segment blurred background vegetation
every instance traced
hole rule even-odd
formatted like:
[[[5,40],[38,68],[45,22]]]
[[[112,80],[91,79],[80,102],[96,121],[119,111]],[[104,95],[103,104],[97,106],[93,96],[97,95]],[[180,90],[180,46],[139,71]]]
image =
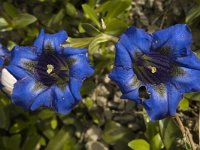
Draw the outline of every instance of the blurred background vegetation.
[[[0,150],[40,150],[44,149],[51,150],[127,150],[131,149],[138,150],[177,150],[192,149],[182,134],[174,118],[169,118],[155,122],[150,121],[142,107],[132,101],[120,100],[120,93],[118,88],[108,77],[108,73],[113,66],[114,54],[115,50],[114,46],[120,34],[132,25],[142,28],[151,33],[162,28],[178,23],[186,23],[191,27],[193,34],[193,51],[198,54],[200,50],[200,0],[98,0],[31,0],[27,1],[23,0],[0,0],[0,43],[7,47],[11,50],[14,45],[32,45],[41,28],[44,28],[47,33],[54,33],[60,30],[67,30],[69,37],[65,45],[69,45],[75,47],[84,47],[88,48],[90,60],[95,69],[95,75],[91,78],[86,80],[81,90],[83,101],[76,106],[70,114],[66,115],[60,115],[50,110],[42,108],[33,112],[26,111],[10,103],[9,99],[5,95],[1,93],[0,98]],[[198,113],[200,97],[200,93],[192,93],[184,96],[178,108],[178,114],[186,128],[188,129],[193,137],[194,142],[198,144]]]

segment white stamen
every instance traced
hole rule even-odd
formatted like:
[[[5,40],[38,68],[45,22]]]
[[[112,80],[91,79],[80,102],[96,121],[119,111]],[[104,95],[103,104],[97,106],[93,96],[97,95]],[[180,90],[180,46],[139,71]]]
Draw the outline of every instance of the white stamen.
[[[17,81],[14,76],[10,74],[10,73],[7,69],[3,68],[5,69],[2,69],[1,80],[1,82],[4,87],[3,88],[4,92],[5,92],[10,95],[11,95],[13,91],[14,85]]]

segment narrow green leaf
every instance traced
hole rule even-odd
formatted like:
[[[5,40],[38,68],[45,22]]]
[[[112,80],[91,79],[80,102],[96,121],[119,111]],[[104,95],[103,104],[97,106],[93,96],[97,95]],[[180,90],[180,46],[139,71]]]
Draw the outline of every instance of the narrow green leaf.
[[[33,23],[38,19],[32,15],[25,13],[21,14],[20,14],[13,18],[12,22],[13,24],[13,28],[22,28],[28,26],[28,25]]]
[[[78,14],[76,8],[73,4],[68,2],[65,6],[66,10],[66,12],[69,16],[74,17]]]
[[[62,19],[64,18],[65,14],[65,10],[64,9],[60,9],[58,13],[56,14],[49,20],[48,25],[49,26],[55,25],[59,24]]]
[[[82,6],[84,13],[88,19],[92,20],[98,27],[99,29],[101,26],[101,25],[98,19],[98,17],[94,9],[90,6],[86,4],[83,4]]]
[[[200,5],[197,6],[190,10],[186,17],[186,23],[190,25],[193,24],[196,20],[199,21],[196,19],[200,17]]]
[[[119,35],[128,28],[127,24],[122,21],[123,20],[116,19],[112,19],[107,22],[106,23],[106,29],[105,33],[117,36]]]
[[[70,36],[67,40],[67,44],[64,44],[61,46],[66,47],[70,46],[75,47],[84,48],[88,47],[88,46],[94,38],[92,37],[86,38],[88,37],[84,38],[72,38]]]
[[[151,139],[150,143],[153,150],[160,150],[164,147],[161,137],[159,133],[158,133]]]
[[[113,144],[115,143],[119,140],[124,138],[128,133],[128,131],[119,124],[113,121],[110,121],[106,123],[105,128],[103,132],[102,138],[103,138],[105,142],[109,144]]]
[[[200,101],[200,92],[194,92],[190,93],[184,94],[184,97],[189,100],[196,101]]]
[[[122,13],[130,6],[131,6],[131,2],[133,1],[130,0],[114,0],[116,1],[112,1],[108,7],[107,5],[108,12],[106,16],[106,20],[112,19],[112,18],[116,17]]]
[[[128,144],[129,147],[134,150],[150,150],[150,146],[148,142],[143,139],[135,139],[137,140],[133,140],[130,142]]]
[[[46,148],[46,150],[62,150],[63,148],[64,146],[65,148],[65,150],[77,149],[78,148],[76,142],[77,144],[77,142],[73,136],[73,130],[69,127],[65,127],[67,128],[63,128],[55,135],[56,136],[52,138],[48,144]]]
[[[184,149],[182,147],[178,147],[177,140],[179,140],[183,138],[180,130],[172,118],[168,118],[166,119],[160,120],[159,122],[161,137],[166,149],[169,150],[180,150]]]
[[[8,23],[4,18],[0,18],[0,29],[4,29],[4,28],[8,27]]]
[[[96,36],[96,35],[100,34],[100,31],[92,25],[88,23],[81,23],[80,25],[84,31],[86,33],[92,36]]]
[[[20,12],[19,13],[19,9],[18,11],[17,8],[13,5],[11,3],[5,2],[3,4],[3,9],[4,9],[6,14],[13,18],[18,16]]]

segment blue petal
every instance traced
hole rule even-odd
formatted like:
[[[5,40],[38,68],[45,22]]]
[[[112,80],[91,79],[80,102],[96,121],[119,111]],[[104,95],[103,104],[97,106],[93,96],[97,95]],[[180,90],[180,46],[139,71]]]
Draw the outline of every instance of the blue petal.
[[[127,93],[122,93],[124,94],[120,97],[123,99],[126,99],[134,101],[138,103],[139,104],[143,103],[142,102],[140,98],[139,97],[139,93],[138,89],[135,89]]]
[[[19,80],[29,75],[25,70],[26,69],[21,68],[17,66],[12,65],[8,65],[7,67],[6,65],[6,69],[18,80]]]
[[[53,49],[60,54],[62,53],[63,49],[63,47],[61,47],[61,43],[62,44],[66,41],[68,36],[67,37],[67,33],[63,30],[58,32],[59,33],[51,34],[45,34],[43,29],[42,28],[41,32],[34,43],[34,47],[35,46],[41,50],[42,52],[43,48],[44,50],[46,46],[51,46],[52,50]]]
[[[133,26],[131,26],[126,32],[121,35],[118,43],[119,43],[125,47],[129,53],[130,56],[133,57],[134,57],[135,53],[138,52],[143,53],[147,53],[149,52],[150,44],[151,46],[151,41],[152,39],[150,35],[143,30],[135,27]]]
[[[38,48],[37,51],[38,54],[41,54],[43,50],[44,44],[43,46],[44,42],[45,34],[44,29],[41,29],[39,34],[37,38],[34,42],[33,46],[37,47]]]
[[[66,89],[62,90],[58,87],[56,86],[54,89],[54,99],[52,105],[52,106],[56,111],[57,112],[62,114],[66,114],[70,112],[73,107],[79,102],[77,101],[76,101],[71,93],[71,92],[68,86],[67,85]]]
[[[160,48],[166,47],[170,47],[171,49],[170,53],[169,55],[174,57],[187,56],[189,53],[190,55],[190,49],[192,41],[192,37],[191,32],[189,28],[186,24],[178,24],[167,28],[153,33],[152,36],[153,37],[152,46],[153,49],[156,50]]]
[[[123,93],[127,93],[132,91],[133,90],[137,89],[140,85],[140,84],[139,80],[136,79],[136,75],[134,78],[134,73],[132,69],[127,69],[120,67],[114,67],[112,71],[109,75],[110,78],[117,83],[117,84],[120,88],[122,92]]]
[[[115,66],[120,67],[128,68],[132,68],[132,61],[130,56],[125,47],[124,47],[120,42],[116,44],[116,48],[115,59]]]
[[[14,86],[13,92],[11,98],[12,102],[17,105],[21,106],[26,109],[30,109],[31,106],[37,96],[44,91],[46,90],[43,88],[37,89],[37,90],[35,89],[36,83],[36,82],[33,78],[29,77],[25,77],[27,78],[24,78],[16,83]]]
[[[15,46],[13,50],[12,49],[11,59],[9,64],[12,65],[18,66],[20,67],[24,67],[24,64],[22,63],[30,61],[35,61],[39,58],[38,57],[36,53],[37,49],[34,47],[27,47],[19,46]]]
[[[48,88],[48,89],[40,93],[34,100],[34,101],[31,106],[31,110],[35,110],[39,108],[40,107],[45,107],[52,108],[53,96],[52,92],[52,88]]]
[[[82,80],[77,79],[72,77],[71,79],[70,77],[69,87],[72,94],[77,101],[80,101],[82,98],[80,94],[80,89],[82,85]]]
[[[63,54],[66,56],[74,55],[81,54],[86,54],[87,53],[87,49],[83,48],[76,48],[70,47],[66,47],[65,49],[64,47]]]
[[[172,85],[168,83],[169,84],[158,85],[163,87],[159,88],[159,87],[156,88],[151,85],[150,84],[147,88],[148,93],[150,94],[150,98],[146,100],[143,101],[144,106],[148,114],[152,121],[153,121],[165,118],[165,117],[173,115],[176,113],[176,109],[180,100],[182,99],[182,96],[180,92]]]
[[[178,57],[175,59],[176,63],[178,63],[180,66],[192,69],[195,69],[200,70],[200,60],[191,50],[191,54],[187,56],[183,57]]]
[[[183,67],[178,68],[181,69],[182,69],[183,74],[178,76],[173,77],[171,80],[171,82],[175,85],[177,89],[183,93],[194,92],[199,92],[200,90],[200,83],[199,85],[200,77],[200,72],[199,70],[191,69]]]
[[[5,47],[0,44],[0,57],[3,58],[1,57],[6,57],[10,55],[10,51],[8,51]]]
[[[94,72],[94,70],[90,64],[89,65],[89,60],[87,56],[85,55],[87,54],[80,54],[78,55],[70,55],[72,56],[68,57],[68,60],[71,60],[70,65],[70,77],[73,77],[78,79],[82,79],[82,80],[86,78],[87,77],[91,76]]]
[[[2,68],[4,63],[4,59],[0,58],[0,71]]]

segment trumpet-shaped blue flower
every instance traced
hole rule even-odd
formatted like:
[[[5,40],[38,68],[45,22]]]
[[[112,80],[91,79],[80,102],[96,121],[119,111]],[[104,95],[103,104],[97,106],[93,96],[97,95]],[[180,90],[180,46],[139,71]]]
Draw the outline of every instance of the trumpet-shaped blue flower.
[[[83,80],[87,77],[91,76],[94,71],[89,62],[86,49],[68,47],[64,48],[60,45],[65,42],[67,38],[67,34],[65,31],[61,31],[55,34],[46,34],[42,29],[33,46],[15,46],[11,54],[11,59],[8,66],[3,69],[1,77],[2,79],[3,90],[7,93],[11,95],[11,99],[14,104],[21,106],[26,109],[36,110],[38,108],[42,106],[47,107],[54,109],[57,113],[65,114],[69,112],[81,99],[80,90]]]
[[[133,26],[129,28],[126,32],[121,35],[116,47],[115,66],[110,74],[110,78],[115,81],[122,91],[122,98],[132,100],[144,106],[151,120],[156,120],[164,118],[164,117],[174,115],[176,112],[176,108],[184,93],[200,91],[200,61],[190,49],[192,41],[192,38],[190,30],[186,24],[178,24],[168,28],[149,34],[144,31]]]

